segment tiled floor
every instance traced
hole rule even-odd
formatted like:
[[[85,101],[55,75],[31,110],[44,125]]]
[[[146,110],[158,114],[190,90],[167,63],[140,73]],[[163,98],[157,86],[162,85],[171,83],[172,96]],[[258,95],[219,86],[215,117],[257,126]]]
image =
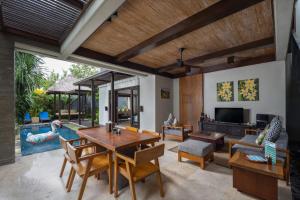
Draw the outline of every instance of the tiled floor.
[[[62,162],[62,150],[56,150],[43,153],[18,158],[14,164],[0,167],[0,200],[42,200],[46,199],[61,200],[77,199],[77,194],[82,180],[76,177],[71,193],[67,193],[64,186],[66,182],[68,173],[66,173],[61,180],[58,175]],[[165,194],[165,200],[188,200],[199,199],[203,200],[226,199],[234,200],[253,199],[241,193],[232,187],[232,170],[212,163],[207,166],[206,170],[202,170],[196,165],[186,161],[181,163],[177,163],[177,154],[167,150],[177,145],[177,143],[172,141],[166,141],[166,146],[165,155],[160,159],[161,169],[163,174],[163,178]],[[108,191],[108,186],[105,180],[98,181],[94,178],[89,178],[83,199],[88,200],[103,200],[116,199]],[[145,183],[136,183],[137,198],[140,200],[154,200],[161,199],[156,181],[156,176],[147,178]],[[285,182],[279,180],[279,199],[286,200],[291,199],[290,187],[286,187]],[[123,200],[131,199],[129,188],[127,187],[120,191],[120,195],[118,199]],[[69,166],[65,170],[69,173]]]

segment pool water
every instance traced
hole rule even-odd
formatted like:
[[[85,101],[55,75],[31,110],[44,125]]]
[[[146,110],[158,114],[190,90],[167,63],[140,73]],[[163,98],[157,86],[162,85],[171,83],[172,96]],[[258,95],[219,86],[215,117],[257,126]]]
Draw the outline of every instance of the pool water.
[[[61,147],[59,140],[59,136],[54,139],[37,144],[33,144],[26,141],[27,135],[27,134],[31,132],[33,134],[47,133],[47,132],[51,131],[51,127],[49,123],[45,125],[27,125],[20,128],[21,151],[22,156],[48,151],[57,149],[61,148]],[[58,131],[59,135],[68,140],[71,139],[75,139],[79,138],[75,131],[63,126],[61,127],[63,128],[57,128],[57,133]]]

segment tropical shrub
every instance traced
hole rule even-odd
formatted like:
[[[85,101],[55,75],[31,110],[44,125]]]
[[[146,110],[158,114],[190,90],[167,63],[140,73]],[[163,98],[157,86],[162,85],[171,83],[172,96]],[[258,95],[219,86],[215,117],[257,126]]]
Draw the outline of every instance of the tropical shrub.
[[[22,122],[24,114],[29,111],[32,104],[32,93],[36,87],[37,89],[43,81],[44,77],[43,69],[41,65],[44,61],[39,57],[35,56],[31,54],[20,52],[16,52],[15,61],[15,73],[16,95],[16,114],[18,122]]]

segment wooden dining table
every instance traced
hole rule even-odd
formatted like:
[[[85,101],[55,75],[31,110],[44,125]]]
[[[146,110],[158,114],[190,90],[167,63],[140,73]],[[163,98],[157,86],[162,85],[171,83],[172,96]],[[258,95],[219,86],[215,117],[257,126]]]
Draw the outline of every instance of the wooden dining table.
[[[125,130],[121,130],[121,134],[117,134],[110,132],[108,132],[104,126],[103,127],[87,128],[80,129],[76,132],[80,137],[85,138],[89,141],[101,146],[114,153],[117,152],[122,149],[126,149],[126,148],[138,146],[142,144],[152,144],[152,145],[160,140],[160,136],[152,134],[144,133],[136,133],[131,131]],[[118,176],[118,171],[116,163],[114,166],[114,177]],[[115,195],[116,197],[116,192]]]

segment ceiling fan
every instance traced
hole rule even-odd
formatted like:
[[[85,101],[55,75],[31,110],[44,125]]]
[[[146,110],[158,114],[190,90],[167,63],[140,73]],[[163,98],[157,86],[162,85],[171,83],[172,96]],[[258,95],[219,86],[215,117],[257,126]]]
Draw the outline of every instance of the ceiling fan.
[[[179,48],[180,58],[176,60],[176,65],[171,66],[171,67],[172,68],[168,67],[170,69],[181,68],[185,68],[185,75],[191,75],[196,73],[200,73],[203,72],[203,67],[201,66],[197,66],[185,64],[185,63],[183,59],[183,53],[185,49],[186,48]],[[244,57],[236,56],[232,55],[232,56],[227,57],[227,62],[222,64],[225,65],[233,65],[237,63],[242,60],[246,59],[249,57]]]
[[[202,67],[200,66],[187,65],[183,60],[183,51],[186,49],[184,48],[179,48],[180,58],[176,60],[177,67],[182,68],[184,67],[185,69],[185,74],[188,75],[193,72],[195,68],[198,69],[197,71],[201,70]]]

